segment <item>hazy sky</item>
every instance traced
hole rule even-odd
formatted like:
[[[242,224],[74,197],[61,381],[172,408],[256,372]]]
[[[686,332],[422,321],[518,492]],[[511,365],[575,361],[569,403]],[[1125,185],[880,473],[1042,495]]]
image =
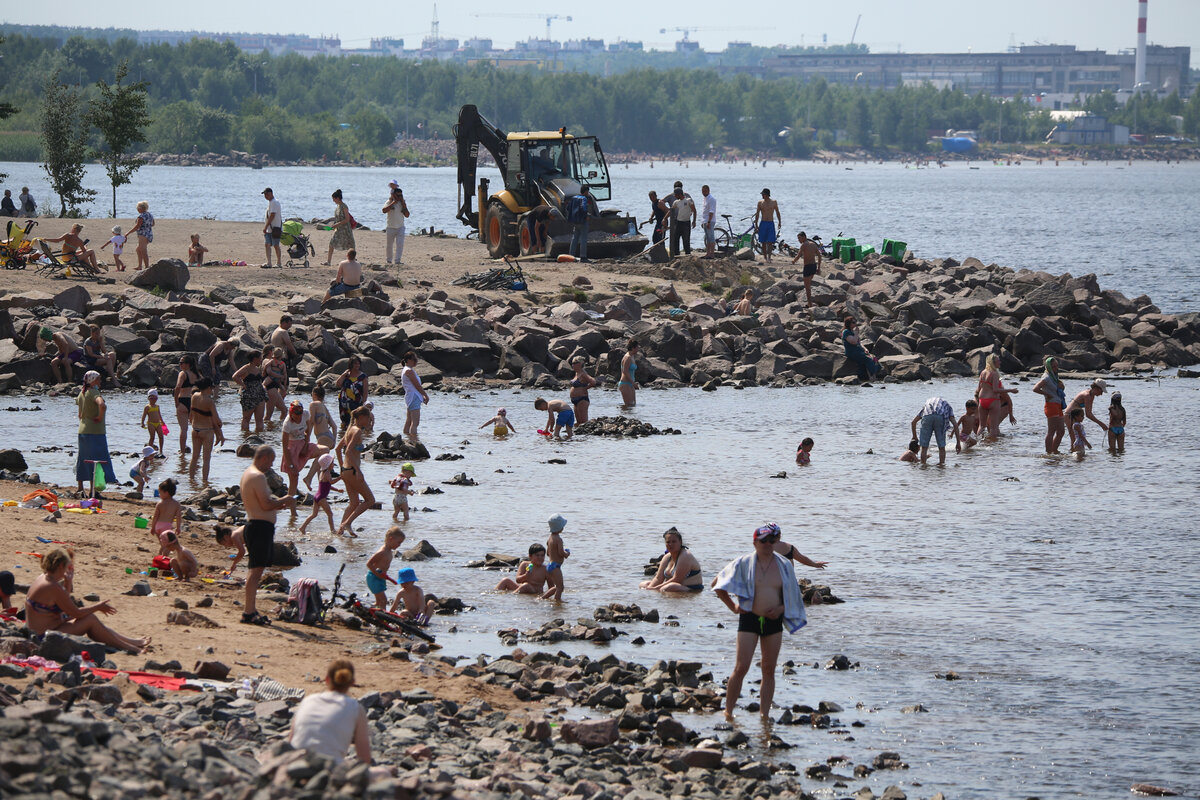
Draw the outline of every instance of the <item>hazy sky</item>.
[[[825,34],[831,44],[849,42],[859,13],[863,16],[854,41],[868,44],[875,51],[999,51],[1014,43],[1061,43],[1112,51],[1136,46],[1137,0],[840,0],[762,0],[745,5],[727,0],[694,0],[682,3],[648,4],[639,0],[578,3],[531,1],[503,4],[486,0],[444,0],[436,5],[443,38],[490,37],[501,48],[546,32],[540,13],[570,14],[574,19],[553,21],[552,34],[558,40],[586,38],[641,40],[647,48],[670,49],[681,35],[675,28],[694,26],[689,36],[708,50],[721,50],[729,40],[760,44],[820,44]],[[221,31],[320,34],[340,36],[344,47],[365,47],[373,36],[403,37],[411,48],[429,33],[435,3],[424,0],[299,0],[247,4],[242,0],[207,0],[201,3],[167,2],[133,4],[103,0],[56,0],[46,3],[10,3],[0,15],[4,22]],[[1200,50],[1200,0],[1149,0],[1149,42]],[[497,8],[510,8],[509,16],[496,13]]]

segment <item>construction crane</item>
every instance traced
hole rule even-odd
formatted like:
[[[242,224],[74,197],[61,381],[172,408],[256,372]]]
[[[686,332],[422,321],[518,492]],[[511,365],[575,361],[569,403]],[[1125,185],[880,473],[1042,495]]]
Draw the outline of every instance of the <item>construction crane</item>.
[[[551,41],[551,27],[554,20],[562,19],[568,22],[574,21],[572,16],[556,14],[532,13],[517,13],[495,12],[490,12],[486,13],[474,13],[470,15],[477,18],[488,17],[519,18],[531,19],[530,18],[544,19],[546,27],[546,40]]]
[[[862,15],[859,14],[856,21],[849,44],[852,46],[855,40],[858,27],[861,22]]]

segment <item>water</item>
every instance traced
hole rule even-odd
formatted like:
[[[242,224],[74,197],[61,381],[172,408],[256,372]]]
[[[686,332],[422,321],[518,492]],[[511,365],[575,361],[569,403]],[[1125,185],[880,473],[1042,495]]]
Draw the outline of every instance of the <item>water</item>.
[[[692,162],[683,164],[613,166],[613,206],[647,217],[647,191],[663,193],[679,178],[698,201],[700,184],[711,183],[721,213],[731,214],[735,232],[743,231],[765,185],[780,202],[786,238],[793,239],[800,228],[828,239],[839,231],[879,248],[884,238],[904,240],[921,257],[976,257],[987,263],[1073,274],[1097,273],[1102,288],[1115,288],[1132,297],[1145,293],[1167,312],[1198,310],[1200,265],[1193,257],[1200,164],[1071,162],[1001,166],[956,162],[945,168],[916,169],[897,164],[824,165],[807,163],[714,165]],[[455,169],[290,167],[264,168],[143,167],[118,195],[118,210],[132,220],[136,200],[147,199],[156,217],[261,220],[266,209],[260,191],[271,185],[286,215],[309,219],[333,215],[330,193],[340,186],[355,217],[370,228],[381,229],[389,179],[401,182],[411,211],[410,228],[434,226],[456,234],[466,230],[454,217],[458,207]],[[0,163],[16,196],[21,185],[29,185],[43,208],[54,208],[44,173],[35,163]],[[110,194],[101,168],[91,166],[85,185],[101,190],[98,201],[87,208],[92,216],[108,216]],[[480,170],[498,187],[498,171]]]
[[[432,453],[462,452],[463,461],[417,463],[416,487],[443,487],[445,495],[418,495],[408,533],[409,543],[428,538],[445,557],[414,565],[426,590],[461,597],[477,610],[435,623],[446,654],[504,653],[494,631],[501,627],[532,628],[558,615],[571,620],[609,602],[635,602],[679,618],[679,628],[639,623],[618,625],[629,634],[606,647],[572,643],[541,647],[637,659],[679,658],[705,661],[721,681],[731,670],[734,618],[710,593],[674,599],[638,590],[642,563],[661,552],[661,531],[676,525],[704,568],[706,582],[726,561],[750,551],[751,530],[765,520],[778,521],[786,539],[811,558],[831,562],[823,574],[800,566],[797,574],[828,583],[846,604],[809,608],[809,626],[784,641],[781,659],[812,664],[842,652],[862,666],[853,672],[801,668],[778,683],[778,703],[840,702],[855,741],[809,729],[780,727],[777,733],[798,747],[779,756],[803,767],[839,752],[862,764],[882,749],[897,750],[913,767],[907,773],[878,774],[868,781],[878,795],[888,783],[920,781],[910,796],[942,790],[953,798],[1040,797],[1125,798],[1132,782],[1151,781],[1193,796],[1200,792],[1195,760],[1200,724],[1193,703],[1200,690],[1200,552],[1195,543],[1194,498],[1200,475],[1193,453],[1200,416],[1196,381],[1168,379],[1120,382],[1129,415],[1128,452],[1110,456],[1096,426],[1088,425],[1095,449],[1080,463],[1041,455],[1044,420],[1027,382],[1016,397],[1019,424],[1002,443],[954,457],[946,469],[913,467],[894,460],[908,441],[908,422],[930,394],[944,395],[959,408],[975,384],[965,380],[868,388],[800,387],[779,390],[642,392],[636,416],[684,435],[627,441],[586,439],[559,444],[535,436],[545,417],[532,409],[533,393],[508,390],[464,396],[433,393],[420,430]],[[462,568],[489,550],[518,554],[546,538],[546,519],[558,511],[568,518],[565,606],[489,591],[501,574]],[[46,479],[70,484],[73,459],[62,453],[31,453],[47,426],[74,425],[75,407],[66,399],[46,399],[41,413],[9,412],[0,419],[0,434]],[[390,522],[390,508],[363,517],[368,535],[325,556],[323,534],[299,543],[306,562],[293,576],[315,575],[326,584],[344,559],[348,589],[364,592],[364,563]],[[142,445],[139,396],[110,397],[109,446],[131,454]],[[502,405],[521,433],[499,442],[476,427]],[[364,473],[387,508],[396,464],[366,463]],[[377,399],[378,430],[399,430],[404,410],[398,397]],[[214,484],[233,484],[247,462],[223,451],[214,462]],[[817,440],[810,468],[794,467],[795,446],[806,434]],[[616,413],[615,391],[593,392],[593,415]],[[174,443],[151,483],[180,472]],[[441,486],[440,482],[465,469],[478,487]],[[236,430],[236,398],[223,394],[221,404]],[[929,714],[901,714],[899,709],[919,702]],[[706,730],[715,720],[696,716],[686,722]],[[949,670],[963,678],[952,682],[935,677]],[[280,539],[295,536],[284,518]],[[118,475],[134,461],[118,460]]]

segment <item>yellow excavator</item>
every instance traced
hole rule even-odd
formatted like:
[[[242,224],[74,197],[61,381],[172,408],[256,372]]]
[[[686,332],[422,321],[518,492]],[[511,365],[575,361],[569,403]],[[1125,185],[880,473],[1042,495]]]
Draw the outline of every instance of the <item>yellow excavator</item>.
[[[597,203],[611,199],[610,174],[600,145],[595,136],[573,136],[563,128],[556,131],[516,132],[505,133],[483,118],[475,105],[463,105],[454,129],[458,161],[459,203],[458,220],[476,231],[492,257],[544,254],[553,257],[568,251],[573,226],[566,221],[567,203],[586,186]],[[617,258],[638,254],[649,244],[646,237],[638,233],[636,220],[616,210],[606,209],[589,215],[587,253],[591,258]],[[480,145],[492,155],[504,182],[502,191],[489,195],[490,183],[486,177],[476,180]],[[546,217],[546,234],[543,246],[538,249],[533,212],[544,204],[557,212]]]

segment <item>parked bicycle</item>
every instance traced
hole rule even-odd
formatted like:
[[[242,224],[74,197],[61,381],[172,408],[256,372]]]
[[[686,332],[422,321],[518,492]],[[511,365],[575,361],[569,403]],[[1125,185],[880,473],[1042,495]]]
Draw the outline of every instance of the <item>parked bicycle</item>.
[[[723,214],[724,228],[718,225],[715,234],[717,251],[729,253],[749,247],[755,254],[764,254],[762,243],[758,240],[758,230],[751,216],[742,218],[741,222],[749,224],[746,230],[739,234],[735,234],[730,221],[733,215]],[[783,256],[790,257],[796,255],[797,249],[785,241],[781,236],[775,244],[775,252]]]

